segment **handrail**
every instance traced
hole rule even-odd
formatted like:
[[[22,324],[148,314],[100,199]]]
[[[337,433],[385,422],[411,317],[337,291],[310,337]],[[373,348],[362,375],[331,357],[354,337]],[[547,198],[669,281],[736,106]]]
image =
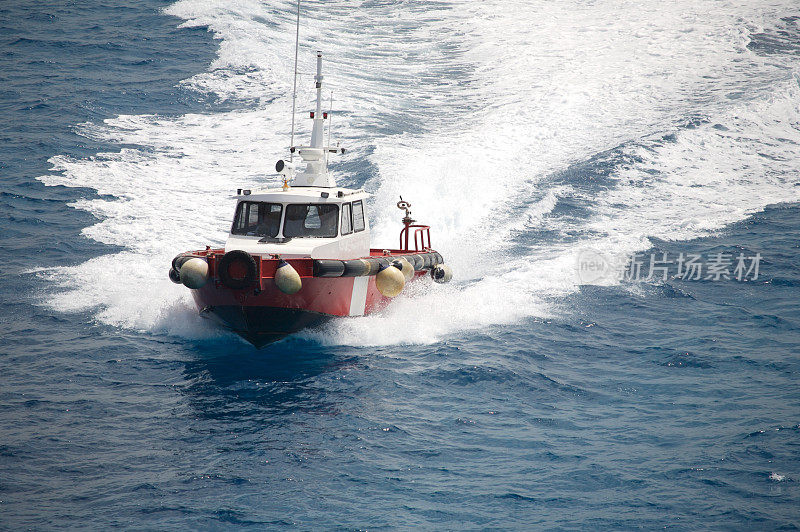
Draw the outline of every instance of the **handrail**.
[[[409,247],[410,228],[415,228],[414,235],[414,241],[415,247],[414,251],[421,251],[431,248],[430,226],[413,224],[406,224],[400,233],[400,248],[404,251],[411,251]]]

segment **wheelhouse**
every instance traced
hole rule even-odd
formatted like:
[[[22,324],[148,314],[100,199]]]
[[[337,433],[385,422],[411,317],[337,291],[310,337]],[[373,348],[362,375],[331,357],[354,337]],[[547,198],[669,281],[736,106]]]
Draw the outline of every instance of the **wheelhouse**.
[[[250,253],[324,257],[353,253],[369,254],[369,226],[364,204],[369,194],[361,190],[336,189],[316,187],[293,187],[287,190],[277,189],[258,191],[245,191],[237,196],[237,201],[226,249],[242,249]]]

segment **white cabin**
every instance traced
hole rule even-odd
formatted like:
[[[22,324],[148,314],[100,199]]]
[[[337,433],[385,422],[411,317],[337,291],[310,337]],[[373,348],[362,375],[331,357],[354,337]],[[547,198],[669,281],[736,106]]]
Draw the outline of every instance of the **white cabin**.
[[[338,259],[343,260],[366,257],[370,254],[369,222],[366,212],[366,201],[369,195],[362,190],[339,188],[332,174],[327,168],[329,155],[344,152],[342,148],[323,145],[325,121],[329,119],[328,113],[322,111],[322,54],[317,51],[317,72],[315,79],[317,93],[316,110],[310,113],[313,123],[310,146],[290,147],[290,152],[299,154],[306,166],[303,172],[295,175],[295,167],[291,162],[277,161],[276,170],[285,180],[282,188],[237,191],[237,205],[231,230],[224,251],[240,250],[259,255],[279,255],[284,258],[307,257],[318,259]]]
[[[307,257],[318,259],[350,259],[368,257],[370,253],[370,235],[368,218],[366,214],[366,201],[369,195],[362,190],[355,190],[333,187],[292,187],[285,191],[281,188],[256,191],[237,195],[237,205],[231,230],[225,246],[225,253],[238,248],[252,254],[266,255],[277,254],[284,258]]]

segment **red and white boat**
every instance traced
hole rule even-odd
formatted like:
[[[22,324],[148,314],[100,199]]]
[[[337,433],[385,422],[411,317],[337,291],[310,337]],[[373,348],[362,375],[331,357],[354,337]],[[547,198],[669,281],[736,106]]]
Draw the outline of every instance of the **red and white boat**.
[[[303,172],[296,172],[292,162],[277,161],[276,170],[283,178],[283,186],[261,190],[237,190],[234,220],[225,247],[182,253],[173,260],[169,278],[190,288],[201,315],[215,319],[259,348],[307,327],[315,326],[333,318],[361,316],[381,310],[411,282],[428,275],[436,282],[448,282],[453,275],[441,255],[430,247],[430,226],[415,224],[410,215],[410,204],[401,199],[397,206],[405,210],[398,249],[371,249],[369,218],[366,211],[368,195],[365,191],[338,187],[327,163],[329,155],[344,152],[342,148],[323,145],[323,135],[328,113],[322,111],[322,55],[318,52],[316,82],[317,97],[310,146],[290,147],[292,155],[297,153],[305,164]]]

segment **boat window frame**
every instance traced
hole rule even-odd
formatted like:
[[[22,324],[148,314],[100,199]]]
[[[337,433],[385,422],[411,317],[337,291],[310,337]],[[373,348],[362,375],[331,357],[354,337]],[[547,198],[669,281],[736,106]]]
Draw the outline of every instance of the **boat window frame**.
[[[282,231],[281,233],[284,238],[335,238],[339,236],[340,207],[338,203],[314,203],[308,202],[306,203],[285,203],[283,216]],[[329,207],[337,210],[334,217],[335,221],[332,227],[334,231],[334,235],[314,235],[304,234],[286,235],[286,224],[288,220],[289,209],[293,207],[312,207],[310,206],[321,207]],[[303,220],[302,229],[310,229],[305,226],[305,221],[309,213],[306,213],[306,216]]]
[[[363,200],[357,200],[352,202],[351,209],[352,228],[354,233],[360,232],[366,230],[366,217],[363,202]],[[359,229],[356,228],[355,219],[356,221],[355,214],[356,204],[358,204],[358,207],[361,213],[361,228]]]
[[[237,203],[236,207],[230,233],[230,235],[274,238],[281,234],[283,224],[283,220],[285,211],[284,204],[279,202],[274,202],[251,200],[241,200]],[[247,211],[246,216],[249,220],[251,212],[252,205],[260,206],[265,205],[269,207],[274,206],[279,207],[279,216],[277,225],[277,229],[274,235],[270,234],[260,234],[254,231],[253,234],[249,234],[249,230],[244,232],[237,229],[237,223],[245,204],[247,204]]]
[[[346,202],[341,204],[341,215],[340,232],[341,236],[349,235],[354,233],[353,227],[352,206],[351,202]],[[345,232],[344,225],[345,219],[347,219],[349,226],[347,232]]]

